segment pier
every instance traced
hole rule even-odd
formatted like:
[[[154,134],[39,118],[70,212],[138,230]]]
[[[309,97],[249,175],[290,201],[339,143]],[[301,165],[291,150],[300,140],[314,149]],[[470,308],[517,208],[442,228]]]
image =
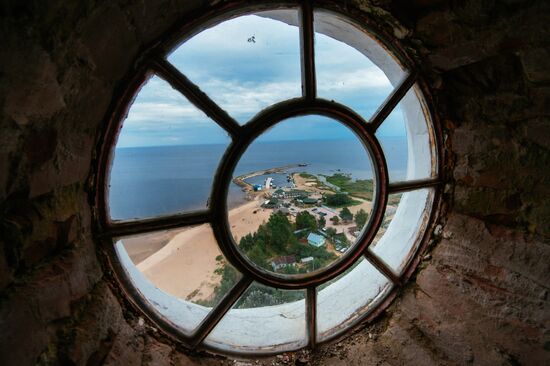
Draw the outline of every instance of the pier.
[[[285,173],[288,169],[307,166],[309,164],[300,163],[298,164],[293,164],[261,170],[256,171],[244,174],[234,178],[232,182],[241,187],[246,191],[253,191],[253,187],[250,183],[246,182],[246,179],[257,176],[271,174],[276,174]]]

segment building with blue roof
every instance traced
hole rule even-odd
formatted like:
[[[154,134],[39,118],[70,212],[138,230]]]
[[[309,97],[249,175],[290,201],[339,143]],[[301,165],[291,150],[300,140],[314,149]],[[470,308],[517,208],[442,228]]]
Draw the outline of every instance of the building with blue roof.
[[[316,247],[320,247],[324,245],[325,245],[326,238],[322,236],[314,233],[310,233],[307,238],[309,244]]]

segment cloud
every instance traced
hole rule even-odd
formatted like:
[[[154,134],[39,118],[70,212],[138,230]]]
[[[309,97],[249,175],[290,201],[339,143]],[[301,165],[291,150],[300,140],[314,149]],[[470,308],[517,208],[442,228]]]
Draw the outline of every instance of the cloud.
[[[301,78],[298,28],[272,19],[250,15],[236,18],[217,25],[198,34],[175,50],[167,59],[171,62],[232,116],[240,122],[245,122],[265,108],[280,101],[301,96]],[[141,141],[140,143],[155,144],[153,140],[158,140],[159,144],[211,141],[214,137],[225,141],[228,135],[201,111],[159,77],[152,77],[140,91],[130,110],[122,131],[120,141]],[[320,97],[337,101],[354,109],[365,118],[369,118],[391,90],[391,85],[383,73],[363,55],[351,47],[324,35],[316,34],[316,61],[318,92]],[[294,129],[290,127],[277,134],[282,138],[293,135]],[[317,129],[329,135],[335,131],[328,129]]]
[[[364,90],[365,92],[376,93],[380,90],[386,91],[392,88],[385,76],[374,66],[373,67],[337,72],[329,72],[317,73],[319,74],[317,87],[319,91],[330,93],[345,92]]]
[[[254,15],[244,15],[226,21],[204,30],[187,41],[174,50],[168,59],[172,59],[182,57],[188,57],[184,54],[203,54],[212,50],[221,54],[254,54],[269,53],[273,48],[280,49],[291,50],[292,46],[299,45],[299,28],[279,21]],[[285,12],[289,14],[297,12],[291,10]],[[297,47],[295,51],[300,51]]]

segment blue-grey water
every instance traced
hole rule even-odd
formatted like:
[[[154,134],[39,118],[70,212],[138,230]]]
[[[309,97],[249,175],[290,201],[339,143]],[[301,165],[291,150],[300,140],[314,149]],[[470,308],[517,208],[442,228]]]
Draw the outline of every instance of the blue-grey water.
[[[157,216],[206,208],[216,168],[228,145],[219,145],[198,145],[147,147],[117,148],[110,176],[109,200],[111,217],[116,220]],[[238,163],[234,176],[254,171],[293,164],[306,163],[308,167],[298,167],[288,171],[292,171],[331,175],[336,172],[349,173],[355,179],[369,179],[373,175],[369,159],[362,145],[357,140],[308,140],[301,141],[256,142],[251,145]],[[406,138],[382,138],[381,143],[385,153],[391,180],[399,180],[405,178],[407,159],[407,147]],[[228,203],[233,206],[243,201],[244,196],[239,187],[231,183]],[[282,185],[286,182],[285,175],[269,175],[275,179],[275,184]],[[249,179],[250,183],[263,183],[265,177],[260,176]]]

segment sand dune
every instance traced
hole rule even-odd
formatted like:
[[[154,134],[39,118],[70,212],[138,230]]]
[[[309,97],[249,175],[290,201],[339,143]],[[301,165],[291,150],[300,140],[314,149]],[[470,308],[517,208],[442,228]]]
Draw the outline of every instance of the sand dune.
[[[138,269],[154,284],[163,291],[180,298],[191,300],[208,299],[212,294],[220,279],[214,272],[218,265],[216,257],[221,254],[211,228],[207,223],[196,227],[178,229],[177,234],[163,247],[137,264]],[[229,214],[229,222],[233,235],[238,239],[247,234],[256,231],[261,223],[268,220],[271,210],[259,207],[263,200],[259,199],[247,203],[231,210]],[[137,247],[143,253],[144,244],[135,245],[137,238],[133,238],[133,246],[124,241],[125,247],[132,258]],[[144,241],[151,240],[151,233],[143,238]],[[158,235],[166,235],[166,231]]]

